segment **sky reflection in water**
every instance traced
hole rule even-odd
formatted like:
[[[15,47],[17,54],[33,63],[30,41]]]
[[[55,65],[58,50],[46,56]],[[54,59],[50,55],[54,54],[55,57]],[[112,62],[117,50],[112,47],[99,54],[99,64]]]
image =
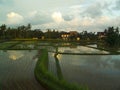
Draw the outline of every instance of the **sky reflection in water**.
[[[19,52],[17,51],[7,51],[8,54],[10,59],[13,60],[17,60],[23,57],[24,55],[24,53],[20,51]]]
[[[59,62],[61,67],[62,73],[65,79],[71,82],[77,82],[79,84],[84,84],[88,86],[92,90],[120,90],[118,89],[120,85],[119,86],[120,80],[120,55],[61,55],[61,58],[59,58]]]
[[[109,54],[109,52],[101,50],[91,48],[83,46],[77,46],[76,48],[64,47],[59,47],[58,50],[59,52],[66,53],[90,53],[88,54],[93,53],[105,54]]]
[[[104,72],[104,70],[106,74],[108,70],[109,73],[109,71],[114,72],[112,71],[116,72],[117,70],[120,74],[120,61],[119,57],[120,57],[119,55],[109,55],[105,56],[101,55],[93,56],[94,55],[90,56],[86,55],[84,56],[70,55],[62,55],[60,60],[67,60],[69,64],[69,65],[83,67],[88,67],[86,68],[93,70],[91,71],[95,71]]]

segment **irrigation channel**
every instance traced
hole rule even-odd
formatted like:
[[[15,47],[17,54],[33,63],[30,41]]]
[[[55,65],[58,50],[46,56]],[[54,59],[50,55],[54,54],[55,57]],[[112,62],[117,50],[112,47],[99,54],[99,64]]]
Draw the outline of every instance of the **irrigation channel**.
[[[6,42],[0,43],[0,90],[44,90],[44,89],[36,80],[34,74],[34,70],[36,63],[38,59],[39,49],[46,48],[48,49],[49,61],[48,68],[49,66],[49,71],[56,77],[60,79],[64,79],[71,83],[76,83],[79,85],[87,86],[90,90],[120,90],[120,55],[111,55],[109,51],[101,50],[97,49],[96,45],[92,45],[80,46],[81,45],[76,46],[66,45],[67,43],[63,45],[59,45],[57,44],[53,45],[53,46],[48,43],[42,43],[31,41],[33,42],[27,41],[29,42],[9,41],[11,42]]]

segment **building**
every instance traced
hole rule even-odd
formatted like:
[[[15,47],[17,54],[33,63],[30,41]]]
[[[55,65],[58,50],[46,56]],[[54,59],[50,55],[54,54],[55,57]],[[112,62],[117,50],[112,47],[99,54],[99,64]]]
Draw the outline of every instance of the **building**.
[[[98,39],[100,39],[100,40],[105,38],[106,37],[106,33],[104,32],[97,32]]]
[[[78,40],[79,42],[80,38],[79,36],[78,38],[78,32],[76,31],[72,31],[68,32],[64,32],[61,36],[62,39],[65,40]]]
[[[63,33],[61,36],[62,39],[64,40],[68,40],[70,35],[70,34],[66,32],[67,33]]]

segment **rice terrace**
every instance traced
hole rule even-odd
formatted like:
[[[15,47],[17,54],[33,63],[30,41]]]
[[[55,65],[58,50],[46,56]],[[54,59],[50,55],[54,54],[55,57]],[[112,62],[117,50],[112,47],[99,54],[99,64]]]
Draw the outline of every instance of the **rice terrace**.
[[[0,0],[0,90],[120,90],[120,0],[59,0]]]
[[[44,90],[48,89],[53,90],[90,90],[105,90],[107,89],[112,90],[115,88],[119,88],[120,73],[119,70],[120,69],[119,64],[119,60],[120,55],[119,54],[119,50],[115,53],[116,52],[101,49],[97,48],[97,44],[94,43],[85,45],[86,44],[82,45],[76,41],[70,42],[72,41],[51,40],[34,40],[30,39],[32,40],[16,40],[2,41],[0,45],[1,50],[0,51],[0,86],[2,90],[9,90],[7,89],[14,90],[28,90],[26,89],[34,90],[32,89],[39,90]],[[108,86],[110,87],[105,87]]]

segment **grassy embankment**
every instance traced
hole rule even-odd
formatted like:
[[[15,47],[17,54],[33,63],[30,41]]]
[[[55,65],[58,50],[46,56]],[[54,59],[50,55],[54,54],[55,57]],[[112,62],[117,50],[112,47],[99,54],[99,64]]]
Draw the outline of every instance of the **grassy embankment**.
[[[70,83],[69,83],[63,79],[60,80],[51,73],[48,71],[48,54],[47,50],[44,49],[44,51],[42,48],[41,52],[42,52],[40,56],[39,55],[39,59],[36,65],[34,73],[35,73],[35,76],[36,78],[46,89],[51,90],[88,90],[88,88],[86,87],[80,86]]]
[[[9,42],[4,42],[0,44],[0,49],[2,50],[6,50],[10,49],[18,44],[22,43],[18,41],[14,42],[16,41],[7,41]]]

